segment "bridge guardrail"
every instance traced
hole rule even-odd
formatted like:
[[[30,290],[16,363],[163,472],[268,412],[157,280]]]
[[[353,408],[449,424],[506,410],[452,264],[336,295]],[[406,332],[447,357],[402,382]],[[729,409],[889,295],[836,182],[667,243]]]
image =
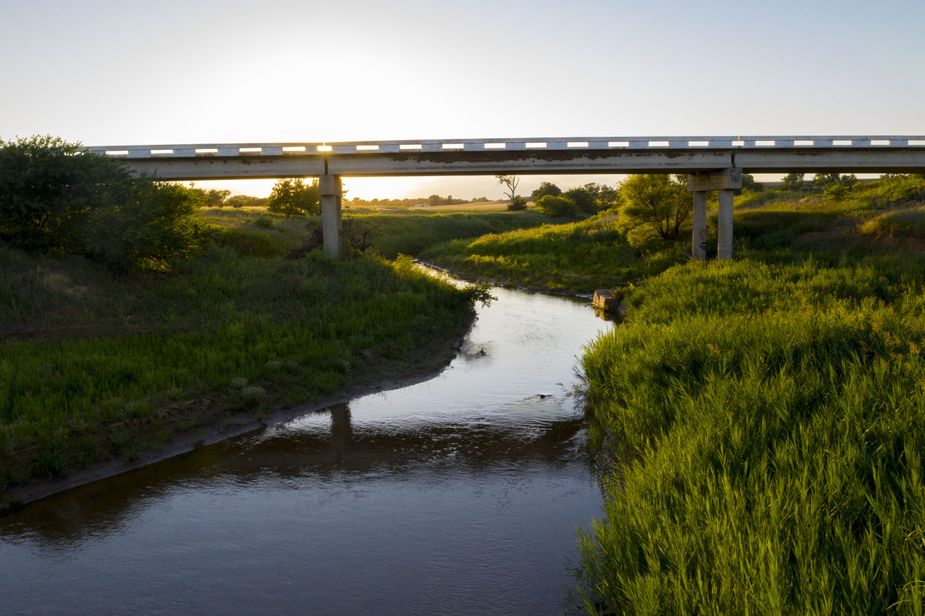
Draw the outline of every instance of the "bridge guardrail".
[[[720,150],[867,149],[925,149],[925,136],[743,136],[708,137],[704,136],[527,138],[505,139],[495,138],[479,139],[411,140],[333,142],[214,144],[91,146],[84,147],[82,151],[123,159],[226,157],[265,157],[300,156],[400,154],[451,152],[533,151],[604,151],[627,150]]]

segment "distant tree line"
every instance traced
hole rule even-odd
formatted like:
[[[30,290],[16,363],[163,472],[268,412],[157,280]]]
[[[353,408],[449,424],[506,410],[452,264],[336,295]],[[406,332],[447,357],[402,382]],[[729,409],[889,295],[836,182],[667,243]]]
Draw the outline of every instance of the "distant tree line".
[[[416,197],[396,199],[365,199],[357,198],[346,200],[345,203],[351,206],[362,207],[405,207],[428,206],[457,205],[471,203],[485,203],[490,201],[487,197],[481,197],[470,199],[455,198],[451,195],[443,196],[437,194],[433,194],[427,197]]]

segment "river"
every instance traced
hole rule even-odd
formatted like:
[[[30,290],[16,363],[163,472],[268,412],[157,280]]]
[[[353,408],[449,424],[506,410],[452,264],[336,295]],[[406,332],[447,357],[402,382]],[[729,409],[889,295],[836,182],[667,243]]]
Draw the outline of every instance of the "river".
[[[483,308],[459,355],[439,376],[412,386],[359,398],[324,411],[305,413],[285,423],[38,501],[0,520],[0,613],[387,614],[557,614],[569,608],[578,529],[601,515],[602,497],[590,460],[581,410],[572,392],[577,380],[575,368],[583,346],[609,327],[584,302],[494,288],[495,302]]]

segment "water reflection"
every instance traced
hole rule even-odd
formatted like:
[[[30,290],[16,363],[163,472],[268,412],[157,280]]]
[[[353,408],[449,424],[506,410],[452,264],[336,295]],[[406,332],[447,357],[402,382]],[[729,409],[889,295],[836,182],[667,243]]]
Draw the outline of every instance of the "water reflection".
[[[63,611],[74,613],[173,611],[239,613],[556,613],[569,582],[566,562],[575,551],[575,525],[587,525],[600,507],[600,494],[589,465],[581,413],[571,395],[576,357],[584,344],[605,327],[584,304],[497,289],[498,302],[483,310],[458,358],[437,379],[385,393],[367,396],[319,412],[305,413],[289,422],[40,501],[0,521],[0,596],[4,613]]]
[[[172,489],[189,490],[225,482],[243,487],[270,482],[285,485],[287,480],[303,478],[323,482],[334,476],[353,475],[352,481],[383,474],[399,476],[403,473],[445,467],[459,471],[509,466],[536,461],[555,466],[583,459],[586,442],[583,423],[579,416],[556,420],[534,420],[531,425],[518,426],[515,422],[491,423],[484,417],[470,417],[461,422],[418,426],[403,430],[376,429],[368,426],[354,430],[349,403],[306,415],[270,433],[241,437],[106,480],[81,487],[34,504],[15,515],[0,519],[0,534],[6,542],[36,541],[48,548],[69,549],[81,542],[119,533],[137,512],[144,511],[147,502],[159,499]],[[556,399],[537,397],[523,402],[558,407]]]

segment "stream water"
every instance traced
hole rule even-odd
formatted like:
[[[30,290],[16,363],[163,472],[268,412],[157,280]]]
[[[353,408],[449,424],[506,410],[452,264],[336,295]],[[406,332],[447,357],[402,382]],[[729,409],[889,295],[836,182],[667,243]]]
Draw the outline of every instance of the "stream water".
[[[0,520],[0,613],[387,614],[554,614],[569,610],[578,529],[601,515],[601,493],[589,460],[582,413],[572,393],[582,347],[611,325],[597,319],[586,303],[495,288],[496,301],[479,311],[478,319],[457,358],[437,377],[413,386],[359,398],[323,411],[304,414],[286,423],[38,501]]]

